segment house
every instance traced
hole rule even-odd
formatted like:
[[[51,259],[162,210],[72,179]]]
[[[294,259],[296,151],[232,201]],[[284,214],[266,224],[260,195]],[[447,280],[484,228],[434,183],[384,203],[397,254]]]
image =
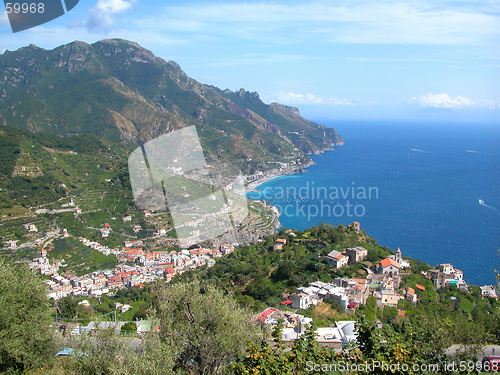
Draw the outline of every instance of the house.
[[[444,286],[449,285],[456,285],[458,288],[467,290],[467,285],[463,278],[463,272],[460,270],[454,268],[452,264],[438,264],[434,269],[427,272],[427,275],[431,280],[434,286],[438,289]]]
[[[174,269],[170,267],[166,267],[164,271],[165,278],[167,282],[171,281],[175,275],[175,273]]]
[[[231,253],[234,252],[234,246],[226,244],[220,246],[220,250],[224,256]]]
[[[353,264],[358,263],[366,259],[368,252],[368,250],[362,247],[357,247],[353,248],[347,248],[345,251],[345,255],[349,257],[349,261],[348,262],[349,264]]]
[[[495,287],[496,286],[490,285],[486,286],[482,286],[480,287],[482,294],[482,298],[491,298],[498,299],[498,294]]]
[[[141,226],[137,225],[135,227],[134,225],[133,231],[134,233],[138,233],[141,229]]]
[[[349,260],[349,257],[340,253],[339,251],[333,250],[325,257],[326,263],[338,269],[348,264]]]
[[[36,232],[34,233],[38,232],[38,230],[36,226],[37,225],[31,224],[29,224],[27,228],[29,232]]]
[[[391,276],[399,275],[399,267],[398,263],[394,260],[390,258],[386,258],[380,262],[376,267],[376,273],[379,274],[388,274]]]
[[[382,306],[397,307],[400,296],[396,293],[393,291],[383,291],[380,293],[381,297],[378,302],[379,305]]]
[[[270,322],[271,318],[271,317],[277,310],[273,308],[268,308],[259,314],[257,318],[260,321],[265,324],[267,324]]]
[[[447,275],[451,274],[454,272],[454,268],[452,264],[441,264],[435,267],[441,272]]]
[[[107,286],[111,288],[119,288],[122,284],[122,278],[118,276],[112,276],[108,278],[107,282]]]
[[[18,240],[9,240],[7,243],[9,249],[15,249],[17,245]]]
[[[277,240],[273,247],[273,250],[279,250],[283,248],[283,247],[286,243],[287,242],[286,239],[277,239]]]
[[[350,300],[347,288],[341,287],[334,287],[329,290],[328,297],[329,299],[337,301],[345,310],[350,302]]]
[[[76,207],[75,208],[75,215],[79,215],[83,212],[82,211],[80,208]]]
[[[363,279],[355,279],[353,280],[357,283],[354,289],[354,292],[355,302],[363,304],[365,304],[368,297],[370,293],[369,294],[369,289],[367,280]]]
[[[109,228],[109,224],[106,228],[106,226],[100,230],[102,237],[104,238],[108,237],[111,231],[110,226]]]
[[[150,331],[152,327],[151,322],[150,322],[146,320],[141,320],[139,324],[137,326],[137,334],[141,335],[143,333]]]
[[[357,338],[357,334],[355,328],[355,321],[337,321],[334,327],[319,327],[315,332],[315,339],[319,344],[321,346],[333,349],[338,350],[352,342],[356,342]],[[296,327],[285,327],[282,331],[282,339],[284,343],[290,345],[303,334],[311,323],[311,318],[303,317],[299,319]]]
[[[143,242],[140,240],[136,240],[132,241],[124,241],[124,247],[129,248],[139,248],[143,246]]]
[[[289,298],[292,302],[291,307],[294,309],[306,309],[312,305],[313,304],[312,297],[309,295],[305,293],[297,293],[290,296],[289,297]]]
[[[410,287],[409,287],[406,293],[406,299],[415,304],[417,303],[417,296],[414,289]]]
[[[145,217],[151,217],[151,212],[146,210],[143,211]]]
[[[125,222],[131,222],[132,218],[130,215],[128,216],[126,216],[122,218],[122,221]]]

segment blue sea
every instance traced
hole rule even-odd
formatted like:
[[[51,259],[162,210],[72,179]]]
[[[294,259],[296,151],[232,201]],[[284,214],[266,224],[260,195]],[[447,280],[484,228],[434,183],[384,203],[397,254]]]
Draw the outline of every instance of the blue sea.
[[[357,220],[361,227],[381,245],[395,249],[400,247],[404,255],[425,261],[432,266],[442,263],[451,263],[463,272],[467,283],[482,285],[495,283],[494,269],[500,270],[500,169],[500,125],[476,124],[457,124],[357,122],[343,122],[327,123],[323,121],[325,125],[334,127],[343,138],[346,144],[323,154],[312,157],[316,164],[309,167],[307,173],[281,177],[267,182],[259,186],[260,191],[247,194],[251,199],[266,199],[282,211],[280,218],[283,227],[302,230],[322,222],[347,225]]]

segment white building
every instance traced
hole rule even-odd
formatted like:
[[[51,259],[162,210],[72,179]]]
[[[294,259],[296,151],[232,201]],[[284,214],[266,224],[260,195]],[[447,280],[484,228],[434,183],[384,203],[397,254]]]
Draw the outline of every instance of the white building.
[[[326,263],[338,269],[342,267],[347,265],[349,261],[349,257],[340,253],[340,252],[333,250],[325,257]]]

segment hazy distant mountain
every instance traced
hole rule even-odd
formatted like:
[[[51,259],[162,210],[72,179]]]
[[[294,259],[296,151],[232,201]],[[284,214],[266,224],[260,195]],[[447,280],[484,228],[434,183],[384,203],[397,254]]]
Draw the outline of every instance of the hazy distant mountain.
[[[257,94],[241,90],[234,92],[202,84],[188,77],[175,62],[163,60],[135,43],[115,38],[90,44],[77,41],[51,50],[45,50],[32,45],[13,51],[6,51],[0,58],[0,123],[24,129],[66,135],[90,133],[111,141],[133,146],[170,131],[189,125],[196,125],[208,158],[240,161],[247,169],[264,167],[268,162],[297,160],[301,164],[307,160],[306,153],[316,153],[343,142],[334,130],[304,119],[296,108],[275,104],[265,105]]]

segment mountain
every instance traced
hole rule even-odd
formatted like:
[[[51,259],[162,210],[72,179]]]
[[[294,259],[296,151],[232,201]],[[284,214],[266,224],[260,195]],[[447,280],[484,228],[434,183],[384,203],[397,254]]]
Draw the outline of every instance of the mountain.
[[[167,132],[196,124],[207,158],[222,161],[238,161],[246,172],[255,169],[267,169],[270,162],[294,162],[300,165],[309,161],[307,154],[317,153],[343,143],[335,130],[301,118],[298,109],[274,103],[270,105],[263,103],[258,94],[241,90],[234,92],[202,84],[187,76],[175,62],[163,60],[135,43],[119,39],[111,39],[89,44],[77,41],[47,51],[32,45],[13,51],[7,51],[0,56],[0,107],[0,123],[31,131],[46,132],[59,135],[94,134],[100,138],[134,147]]]

